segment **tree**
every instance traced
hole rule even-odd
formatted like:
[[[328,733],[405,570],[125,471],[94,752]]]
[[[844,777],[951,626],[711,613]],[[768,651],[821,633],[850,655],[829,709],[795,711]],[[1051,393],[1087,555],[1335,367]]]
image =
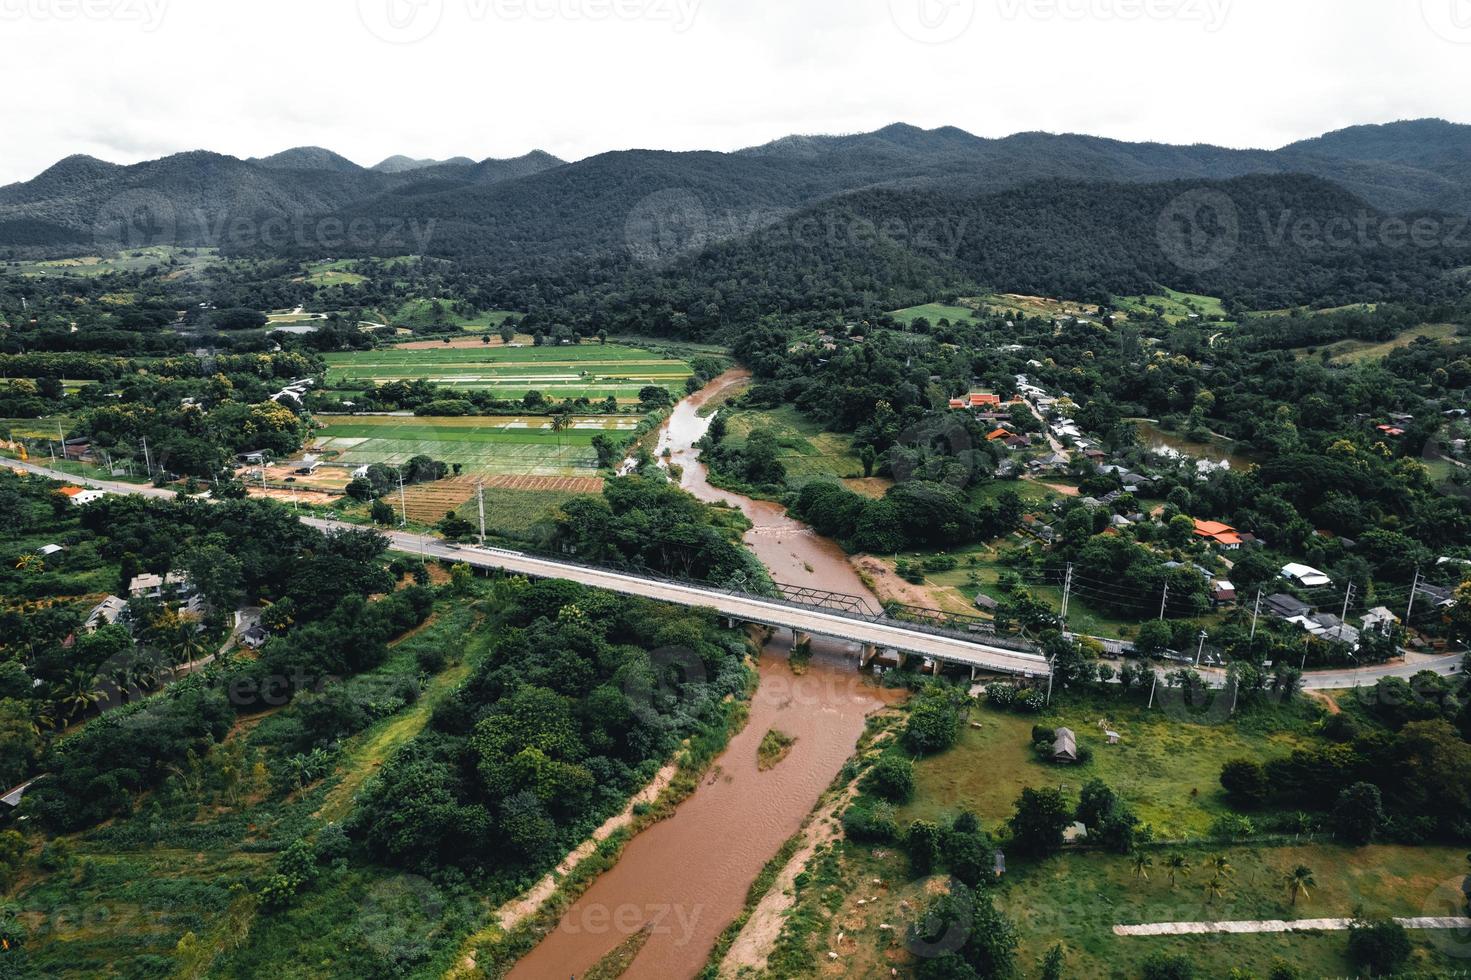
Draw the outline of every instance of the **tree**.
[[[922,910],[919,920],[911,924],[906,933],[906,947],[921,960],[917,975],[924,980],[941,980],[945,978],[982,978],[986,980],[999,980],[1014,975],[1018,941],[1014,926],[995,906],[988,894],[975,891],[959,882],[952,882],[949,893],[937,897]]]
[[[1168,650],[1173,640],[1173,631],[1169,624],[1160,620],[1150,620],[1140,626],[1134,645],[1137,653],[1146,658],[1159,656]]]
[[[1176,852],[1168,858],[1165,865],[1167,872],[1171,889],[1176,889],[1178,878],[1187,877],[1192,873],[1192,864],[1186,856]]]
[[[1140,975],[1143,980],[1193,980],[1195,971],[1192,959],[1182,954],[1173,956],[1162,953],[1154,953],[1143,962]]]
[[[1295,907],[1299,898],[1310,898],[1309,888],[1316,887],[1315,877],[1311,869],[1303,865],[1298,865],[1284,876],[1284,883],[1289,892],[1291,903]]]
[[[950,748],[958,736],[959,716],[948,690],[940,685],[931,685],[920,692],[913,701],[903,737],[904,745],[916,754],[931,754]]]
[[[1131,858],[1132,872],[1135,878],[1146,882],[1149,878],[1149,869],[1154,866],[1152,858],[1144,852],[1136,850]]]
[[[1270,785],[1265,767],[1253,760],[1240,759],[1227,762],[1223,767],[1219,779],[1221,785],[1235,804],[1245,808],[1257,808],[1264,804],[1268,798]]]
[[[468,595],[472,589],[473,573],[469,565],[463,564],[456,564],[451,571],[451,581],[450,588],[453,595],[460,597]]]
[[[21,781],[28,774],[40,755],[41,741],[33,723],[30,706],[24,701],[8,697],[0,701],[0,784],[9,787]]]
[[[1048,855],[1060,850],[1064,841],[1064,831],[1071,821],[1073,811],[1061,791],[1049,788],[1040,790],[1025,788],[1015,804],[1015,813],[1009,822],[1016,846],[1025,854],[1039,857]]]
[[[215,612],[234,609],[240,597],[243,585],[243,569],[241,561],[221,544],[215,541],[209,541],[193,548],[184,555],[181,563],[191,582],[204,598],[210,611]]]
[[[397,523],[397,515],[391,506],[381,499],[373,501],[370,510],[370,517],[377,525],[389,525]]]
[[[913,821],[905,836],[905,848],[910,860],[911,871],[917,877],[922,877],[931,873],[940,860],[941,831],[936,824],[926,821]]]
[[[1360,782],[1346,788],[1340,793],[1332,814],[1332,821],[1335,833],[1342,841],[1355,846],[1363,846],[1370,843],[1383,825],[1385,818],[1381,792],[1378,787],[1370,783]]]
[[[499,336],[503,344],[510,344],[515,340],[516,334],[515,328],[508,323],[503,322],[499,330]]]
[[[1350,958],[1365,968],[1370,975],[1391,975],[1399,972],[1410,958],[1412,947],[1405,929],[1392,919],[1384,918],[1367,919],[1359,918],[1351,922],[1347,946]]]
[[[913,765],[908,759],[894,753],[885,753],[865,776],[862,782],[862,788],[893,803],[900,804],[909,802],[913,795],[915,786]]]
[[[1066,950],[1062,943],[1056,943],[1039,962],[1038,969],[1039,980],[1064,980],[1064,971],[1066,964]]]
[[[373,484],[366,478],[358,477],[349,482],[344,490],[348,497],[359,502],[366,502],[372,499],[374,495]]]

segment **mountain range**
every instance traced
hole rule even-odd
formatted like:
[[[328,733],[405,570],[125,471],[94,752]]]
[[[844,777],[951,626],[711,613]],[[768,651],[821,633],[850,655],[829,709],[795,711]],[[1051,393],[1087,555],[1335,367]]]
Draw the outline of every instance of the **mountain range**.
[[[452,257],[505,255],[518,263],[588,259],[622,251],[651,211],[658,219],[693,212],[706,242],[733,239],[849,193],[880,191],[915,192],[947,199],[992,194],[1045,181],[1132,184],[1301,174],[1330,182],[1378,211],[1471,214],[1471,127],[1434,119],[1348,128],[1270,151],[1128,142],[1089,136],[1032,132],[988,140],[952,127],[929,130],[898,124],[870,133],[841,136],[793,136],[735,152],[620,150],[569,163],[539,151],[511,160],[417,160],[400,155],[367,169],[323,148],[302,147],[251,161],[199,150],[125,167],[81,155],[66,158],[31,180],[0,188],[0,248],[11,254],[79,252],[154,240],[248,250],[255,242],[231,233],[272,222],[317,227],[326,218],[387,228],[407,224],[433,226],[423,250]],[[306,253],[396,251],[403,243],[319,241],[309,233],[293,236],[285,247]]]

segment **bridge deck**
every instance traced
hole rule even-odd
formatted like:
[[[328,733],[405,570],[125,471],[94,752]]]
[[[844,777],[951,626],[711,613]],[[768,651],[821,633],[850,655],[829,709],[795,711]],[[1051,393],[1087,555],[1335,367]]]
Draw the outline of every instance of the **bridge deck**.
[[[819,636],[895,650],[983,670],[1027,676],[1047,676],[1048,666],[1044,657],[960,638],[801,606],[541,558],[496,549],[452,548],[437,541],[401,532],[388,533],[395,547],[408,552],[536,578],[558,578],[605,590],[685,606],[712,609],[725,616],[764,626],[789,628]],[[336,526],[328,522],[309,519],[305,522],[324,528]]]

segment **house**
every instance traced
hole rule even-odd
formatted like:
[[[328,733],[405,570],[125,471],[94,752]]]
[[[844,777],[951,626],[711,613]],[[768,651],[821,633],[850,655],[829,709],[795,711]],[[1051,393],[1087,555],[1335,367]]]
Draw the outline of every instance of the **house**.
[[[1052,453],[1044,457],[1030,462],[1028,467],[1037,470],[1053,470],[1064,469],[1070,464],[1070,460],[1067,456],[1057,453]]]
[[[1003,441],[1004,445],[1011,449],[1023,449],[1031,446],[1031,440],[1027,437],[1023,435],[1014,433],[1007,436]]]
[[[1211,593],[1213,602],[1218,605],[1233,604],[1237,602],[1238,598],[1237,590],[1232,582],[1224,580],[1220,580],[1212,582]]]
[[[949,401],[949,408],[952,410],[962,410],[968,408],[968,401],[965,399],[956,398]]]
[[[307,476],[311,476],[315,474],[321,465],[320,461],[303,461],[303,465],[299,467],[294,471],[296,475]]]
[[[101,499],[106,496],[104,491],[72,486],[67,486],[56,492],[69,499],[72,506],[80,507]]]
[[[1078,752],[1075,732],[1067,728],[1061,728],[1056,731],[1056,737],[1053,748],[1052,758],[1054,762],[1069,763],[1076,763],[1078,759]]]
[[[1294,581],[1303,587],[1308,588],[1332,586],[1332,579],[1324,573],[1314,568],[1298,563],[1290,563],[1281,569],[1281,577]]]
[[[969,398],[971,408],[976,409],[990,409],[999,407],[1001,403],[1000,395],[981,393],[972,393]]]
[[[974,604],[978,608],[988,612],[995,613],[999,607],[999,602],[995,599],[983,593],[977,595]]]
[[[36,553],[42,557],[48,559],[65,552],[65,547],[57,544],[49,544],[38,549]]]
[[[92,633],[104,626],[116,624],[126,611],[127,605],[126,600],[116,596],[109,596],[90,611],[84,625],[84,632]]]
[[[1196,537],[1207,541],[1225,550],[1232,551],[1239,550],[1243,544],[1241,537],[1234,527],[1220,522],[1196,520],[1194,532]]]
[[[986,436],[987,441],[992,442],[1006,439],[1014,434],[1004,427],[998,427]]]
[[[165,577],[147,573],[134,577],[129,584],[130,597],[158,599],[164,598],[165,594],[185,594],[193,591],[187,572],[169,572]]]
[[[1376,431],[1390,438],[1399,438],[1406,434],[1405,430],[1396,426],[1388,425],[1381,425],[1376,427]]]
[[[1425,584],[1421,583],[1417,591],[1417,596],[1428,600],[1437,608],[1450,608],[1456,604],[1452,588]]]
[[[1286,594],[1276,594],[1266,598],[1265,605],[1270,613],[1285,620],[1289,620],[1299,617],[1304,617],[1312,613],[1312,607],[1293,596]]]
[[[266,643],[270,634],[257,623],[248,628],[241,636],[241,644],[252,650],[257,650]]]
[[[1383,632],[1387,631],[1400,622],[1399,618],[1387,608],[1382,606],[1369,610],[1361,619],[1361,623],[1365,631],[1378,631]]]

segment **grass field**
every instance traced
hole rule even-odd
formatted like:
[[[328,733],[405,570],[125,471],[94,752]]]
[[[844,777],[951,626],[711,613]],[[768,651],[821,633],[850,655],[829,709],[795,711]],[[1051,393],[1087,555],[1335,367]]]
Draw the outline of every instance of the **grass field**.
[[[1409,346],[1417,340],[1423,338],[1445,344],[1457,336],[1458,325],[1442,323],[1423,325],[1403,331],[1390,340],[1378,343],[1358,340],[1344,340],[1317,348],[1313,351],[1301,350],[1297,352],[1299,357],[1320,357],[1323,351],[1328,351],[1332,363],[1351,364],[1380,360],[1386,357],[1395,350]]]
[[[331,286],[340,285],[358,285],[367,281],[366,277],[350,271],[351,267],[357,264],[356,260],[345,259],[328,262],[316,262],[308,265],[301,280],[316,285]]]
[[[554,400],[583,397],[599,401],[612,396],[625,403],[637,403],[640,389],[649,385],[661,385],[680,397],[691,370],[687,363],[628,346],[587,344],[578,346],[453,348],[429,350],[390,349],[326,355],[329,387],[360,390],[370,383],[422,379],[453,389],[487,391],[500,398],[518,399],[534,389]]]
[[[727,413],[730,440],[742,444],[752,431],[761,428],[769,429],[774,433],[781,448],[780,460],[786,468],[789,483],[798,487],[818,477],[861,478],[863,473],[862,461],[852,452],[852,437],[823,431],[821,426],[807,418],[790,405],[771,410],[738,410]]]
[[[1189,294],[1166,288],[1163,293],[1132,297],[1119,297],[1116,301],[1121,312],[1138,314],[1156,313],[1172,324],[1189,318],[1193,314],[1203,317],[1222,317],[1226,315],[1222,302],[1219,298],[1195,294]]]
[[[938,303],[931,303],[896,311],[891,314],[895,319],[907,326],[922,317],[934,324],[943,318],[952,321],[970,321],[974,308]]]
[[[176,259],[180,264],[180,271],[195,271],[219,260],[216,249],[202,248],[185,249],[173,246],[151,246],[145,248],[125,250],[108,256],[88,256],[51,260],[18,262],[14,267],[21,275],[33,277],[60,276],[75,276],[90,277],[125,271],[139,271],[152,266],[164,266]]]
[[[586,475],[596,469],[596,454],[591,445],[595,435],[625,433],[639,425],[637,417],[574,417],[572,428],[559,434],[553,431],[548,417],[508,418],[497,417],[429,418],[379,415],[331,418],[327,427],[319,432],[313,451],[334,454],[331,463],[355,467],[374,463],[401,464],[414,456],[427,455],[450,464],[460,463],[468,473],[551,476],[580,472]]]
[[[539,478],[496,478],[486,484],[484,495],[487,532],[517,539],[528,539],[535,529],[549,523],[562,505],[581,496],[600,492],[600,481],[580,480],[575,482],[583,485],[581,489],[558,488],[557,481],[547,481],[552,486],[542,487],[531,483]],[[474,523],[478,520],[478,505],[473,495],[457,510],[460,516]],[[559,481],[567,485],[573,481]]]

